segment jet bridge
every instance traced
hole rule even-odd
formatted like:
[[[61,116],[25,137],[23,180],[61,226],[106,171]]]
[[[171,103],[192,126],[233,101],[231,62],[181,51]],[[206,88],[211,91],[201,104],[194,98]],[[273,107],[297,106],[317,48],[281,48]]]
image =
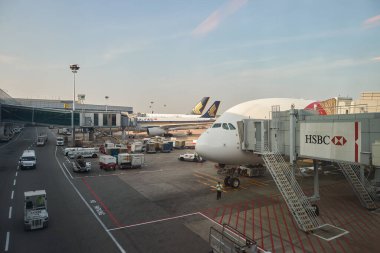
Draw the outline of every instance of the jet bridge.
[[[377,208],[375,201],[375,187],[364,177],[363,166],[380,167],[379,158],[380,143],[375,142],[380,140],[380,113],[367,113],[344,115],[327,115],[321,116],[312,111],[293,109],[280,112],[278,107],[272,107],[272,120],[245,119],[237,123],[241,150],[261,155],[266,165],[295,220],[300,228],[305,231],[313,231],[326,225],[321,225],[320,221],[313,210],[316,206],[310,202],[319,199],[319,185],[316,161],[327,161],[336,162],[362,204],[365,208],[372,210]],[[314,196],[307,198],[296,180],[294,172],[296,160],[301,158],[309,158],[314,160]],[[380,168],[376,174],[375,181],[380,182]],[[284,157],[289,157],[290,163],[285,162]],[[345,233],[341,230],[336,233]]]

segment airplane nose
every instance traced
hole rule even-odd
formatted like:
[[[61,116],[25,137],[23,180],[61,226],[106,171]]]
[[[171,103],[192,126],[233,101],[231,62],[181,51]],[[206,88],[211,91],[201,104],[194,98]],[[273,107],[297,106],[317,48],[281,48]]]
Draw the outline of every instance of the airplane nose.
[[[207,156],[207,150],[209,150],[207,138],[208,133],[208,130],[207,129],[204,133],[203,132],[199,138],[198,139],[195,148],[196,153],[200,155],[202,157],[206,159],[208,159]]]

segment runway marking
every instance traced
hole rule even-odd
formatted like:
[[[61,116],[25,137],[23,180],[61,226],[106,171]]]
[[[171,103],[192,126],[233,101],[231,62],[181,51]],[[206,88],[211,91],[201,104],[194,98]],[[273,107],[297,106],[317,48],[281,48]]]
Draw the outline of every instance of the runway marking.
[[[13,199],[14,195],[14,191],[12,189],[11,197],[11,201]]]
[[[62,163],[65,169],[69,175],[70,175],[71,179],[75,179],[73,177],[67,168],[64,163]]]
[[[10,144],[15,142],[19,137],[21,134],[20,132],[15,139],[10,141],[7,143],[1,146],[0,145],[0,149],[1,149]]]
[[[117,230],[128,228],[140,226],[155,223],[165,221],[181,218],[196,215],[200,213],[198,212],[194,213],[192,213],[178,216],[172,217],[156,220],[145,222],[135,224],[131,225],[124,226],[110,229],[108,229],[108,231],[112,231]]]
[[[77,188],[69,178],[65,172],[60,163],[57,156],[57,146],[55,152],[55,157],[58,164],[60,168],[62,173],[63,173],[67,180],[76,192],[83,202],[93,215],[95,218],[97,220],[104,230],[112,240],[120,251],[120,252],[125,253],[127,253],[126,252],[123,247],[119,244],[115,237],[109,232],[107,228],[97,215],[95,212],[87,202]]]
[[[6,251],[7,252],[9,248],[10,233],[9,230],[6,235],[5,252]]]
[[[9,211],[9,219],[13,218],[12,217],[12,206],[10,206]]]
[[[15,177],[19,176],[18,175],[18,172],[16,170]]]
[[[94,191],[88,183],[83,177],[82,180],[82,181],[90,192],[95,198],[97,201],[103,208],[115,225],[121,227],[119,226],[123,226],[120,223],[114,216],[109,209],[103,202],[99,197]],[[97,212],[99,212],[99,209],[97,209]]]
[[[17,185],[16,184],[16,179],[14,179],[13,186]]]

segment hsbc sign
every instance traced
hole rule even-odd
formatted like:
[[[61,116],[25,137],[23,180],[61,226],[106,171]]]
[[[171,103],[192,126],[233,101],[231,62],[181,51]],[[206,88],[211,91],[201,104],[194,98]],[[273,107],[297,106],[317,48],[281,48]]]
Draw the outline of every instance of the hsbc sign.
[[[331,143],[335,145],[339,145],[341,146],[346,144],[347,140],[344,136],[335,136],[331,138],[329,135],[321,136],[323,135],[305,135],[305,143],[318,144],[323,144],[328,145]]]
[[[306,157],[324,159],[340,160],[354,162],[360,162],[361,140],[361,126],[360,122],[339,122],[317,123],[306,123],[302,122],[300,128],[300,155]]]

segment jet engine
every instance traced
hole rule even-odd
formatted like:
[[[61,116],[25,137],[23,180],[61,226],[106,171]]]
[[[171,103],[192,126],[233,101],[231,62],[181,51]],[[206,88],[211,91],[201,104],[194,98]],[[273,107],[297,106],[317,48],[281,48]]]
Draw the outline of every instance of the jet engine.
[[[147,128],[147,134],[150,136],[160,136],[165,134],[166,132],[165,130],[159,127],[150,127],[152,128]]]

